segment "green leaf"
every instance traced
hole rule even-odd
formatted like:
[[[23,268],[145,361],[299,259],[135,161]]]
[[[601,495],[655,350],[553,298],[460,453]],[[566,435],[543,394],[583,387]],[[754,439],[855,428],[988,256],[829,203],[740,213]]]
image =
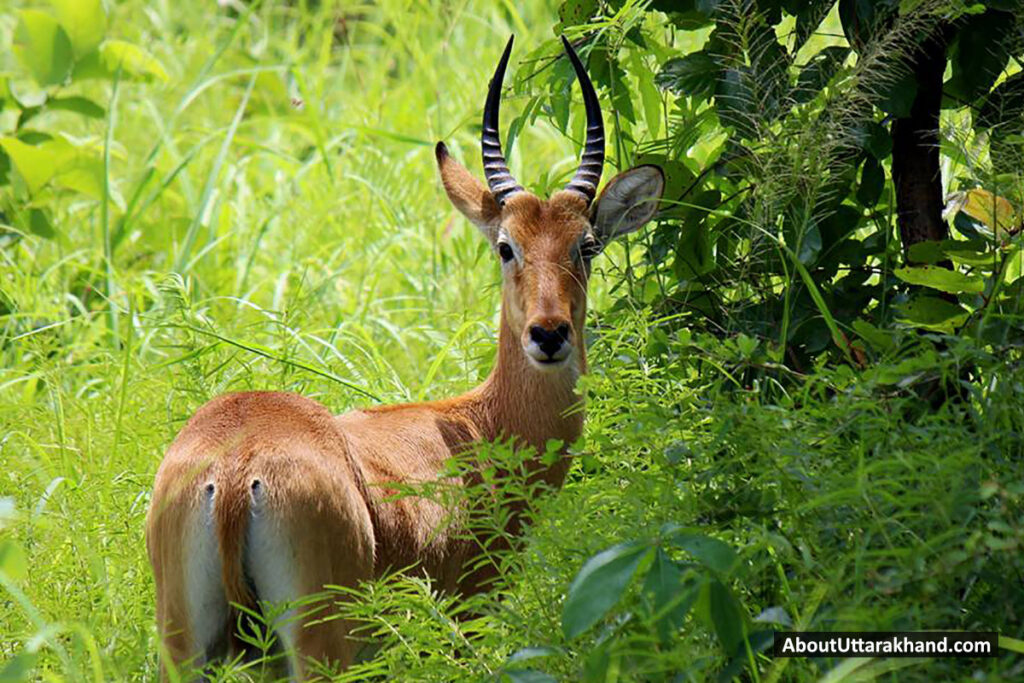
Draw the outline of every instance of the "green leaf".
[[[998,638],[998,647],[1007,650],[1020,654],[1024,654],[1024,640],[1019,640],[1008,636],[1000,635]]]
[[[852,327],[855,333],[868,343],[869,346],[876,351],[882,353],[888,352],[894,348],[895,344],[891,334],[861,319],[857,319],[852,322]]]
[[[681,532],[669,537],[672,543],[689,554],[700,563],[711,570],[724,574],[728,574],[736,564],[738,559],[736,554],[731,546],[719,540],[714,538],[696,534]]]
[[[850,52],[849,48],[841,46],[829,46],[817,53],[801,70],[793,97],[799,104],[813,99],[830,82],[844,62]]]
[[[142,47],[121,40],[106,40],[95,50],[89,53],[76,62],[72,75],[74,80],[95,79],[112,79],[120,67],[122,78],[149,81],[154,79],[166,82],[170,78],[162,64]]]
[[[861,179],[856,196],[859,203],[868,208],[873,207],[878,201],[884,189],[885,179],[884,171],[878,160],[872,156],[868,156],[864,162],[861,174]]]
[[[37,208],[31,208],[28,212],[28,228],[29,232],[45,239],[52,239],[56,237],[57,233],[52,224],[49,217],[43,209]]]
[[[935,266],[922,266],[916,267],[898,268],[894,270],[894,275],[908,284],[923,286],[949,293],[959,293],[963,292],[978,293],[984,291],[984,281],[981,277],[968,275],[952,270]]]
[[[1006,256],[1003,269],[1003,280],[1006,285],[1012,284],[1024,276],[1024,248],[1018,243],[1011,253]]]
[[[0,540],[0,573],[11,580],[18,581],[22,580],[27,574],[27,560],[23,548],[17,543],[10,539]]]
[[[111,73],[116,73],[120,66],[124,74],[145,79],[155,78],[161,81],[167,81],[169,77],[161,63],[142,47],[121,40],[108,40],[99,47],[100,56]]]
[[[857,142],[858,146],[879,161],[883,160],[890,155],[892,148],[892,139],[889,131],[880,123],[873,121],[867,121],[856,124],[853,128],[852,133]]]
[[[839,0],[838,7],[838,12],[841,24],[848,41],[856,50],[861,51],[875,38],[880,31],[884,31],[889,18],[893,15],[898,8],[894,3],[886,1],[882,2],[875,0]]]
[[[904,323],[930,330],[951,333],[964,324],[970,313],[957,304],[936,297],[926,296],[918,296],[897,309],[897,320]]]
[[[680,58],[674,58],[667,61],[655,77],[655,82],[658,87],[680,94],[690,95],[701,98],[709,98],[714,91],[717,80],[721,72],[721,67],[709,54],[703,51],[697,51]]]
[[[657,138],[660,131],[662,115],[662,100],[658,88],[651,79],[642,77],[638,81],[639,90],[645,119],[650,137]],[[633,68],[636,73],[644,73],[643,64],[639,57],[639,53],[634,53],[635,57],[633,64]]]
[[[15,168],[25,183],[30,194],[34,195],[48,182],[67,159],[70,146],[62,140],[52,140],[36,145],[29,145],[16,138],[10,137],[0,138],[0,145],[10,158]]]
[[[563,27],[570,27],[588,23],[591,18],[598,9],[598,0],[565,0],[559,8],[558,14]]]
[[[46,108],[52,110],[71,111],[90,118],[100,119],[104,118],[106,112],[104,107],[85,97],[79,96],[68,96],[70,97],[52,98],[46,102]]]
[[[567,639],[575,638],[595,624],[618,602],[637,570],[642,560],[652,549],[648,543],[632,541],[614,546],[601,552],[587,560],[571,584],[562,615],[562,630]]]
[[[0,683],[21,683],[34,679],[31,675],[38,659],[38,654],[34,652],[24,651],[19,653],[6,662],[0,672]]]
[[[974,267],[992,269],[995,264],[995,255],[982,240],[965,241],[948,239],[940,241],[926,240],[911,245],[907,251],[908,260],[915,264],[934,264],[947,259],[951,259],[956,263]]]
[[[678,280],[691,280],[696,279],[712,271],[716,268],[714,253],[714,245],[710,236],[710,229],[705,221],[701,220],[685,223],[679,231],[679,238],[675,248],[675,255],[673,263],[673,270]]]
[[[982,14],[971,16],[962,22],[951,58],[952,70],[951,79],[944,84],[943,90],[957,99],[959,104],[972,101],[989,91],[1005,67],[1010,51],[1010,36],[1015,25],[1013,14],[989,9]]]
[[[748,68],[728,68],[717,81],[715,87],[715,108],[722,124],[733,127],[738,135],[749,140],[758,139],[757,121],[761,119],[763,113],[758,111],[750,83],[752,76]]]
[[[730,589],[717,579],[710,579],[704,585],[697,605],[696,614],[713,629],[724,651],[730,656],[738,652],[744,640],[747,627],[745,613]]]
[[[687,614],[699,595],[699,591],[692,588],[688,590],[683,581],[683,573],[662,548],[656,550],[654,561],[644,580],[644,590],[651,598],[653,611],[660,615],[656,623],[659,637],[664,644],[670,642],[675,632],[682,624]]]
[[[812,266],[817,260],[822,248],[822,238],[820,230],[817,224],[812,220],[805,228],[803,234],[800,238],[798,256],[799,261],[806,266]]]
[[[106,15],[101,0],[49,0],[54,8],[57,19],[68,35],[72,45],[75,57],[80,57],[95,49],[102,41],[106,32]]]
[[[917,80],[912,73],[906,73],[884,84],[878,94],[879,98],[878,107],[884,111],[896,117],[909,117],[918,88]]]
[[[681,161],[674,159],[670,159],[663,155],[643,155],[636,160],[637,165],[651,164],[659,166],[662,170],[665,178],[665,185],[663,193],[664,198],[673,202],[683,199],[683,193],[690,189],[695,178],[693,172]],[[670,203],[668,211],[675,205]]]
[[[71,42],[67,34],[55,18],[37,10],[20,10],[18,14],[19,19],[15,32],[13,44],[13,52],[18,59],[32,74],[35,81],[42,87],[62,83],[67,77],[71,67],[73,54]]]

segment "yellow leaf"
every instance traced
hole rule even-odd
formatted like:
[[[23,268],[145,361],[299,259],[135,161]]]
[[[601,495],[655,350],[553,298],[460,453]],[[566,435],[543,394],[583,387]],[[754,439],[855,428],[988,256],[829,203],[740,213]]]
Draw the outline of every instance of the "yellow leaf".
[[[1018,229],[1017,218],[1014,207],[1007,199],[980,188],[976,188],[957,193],[951,196],[949,206],[966,214],[989,228],[997,238],[1002,238]]]

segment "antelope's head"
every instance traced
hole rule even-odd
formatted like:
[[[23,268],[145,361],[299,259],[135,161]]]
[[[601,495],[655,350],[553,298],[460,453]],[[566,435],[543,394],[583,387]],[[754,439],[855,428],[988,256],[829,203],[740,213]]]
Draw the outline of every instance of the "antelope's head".
[[[636,231],[653,217],[664,187],[663,171],[654,165],[638,166],[613,178],[594,202],[604,160],[604,137],[601,111],[594,88],[579,58],[564,36],[563,43],[581,86],[587,118],[586,142],[578,170],[566,187],[545,200],[523,189],[509,171],[501,149],[498,131],[500,92],[512,45],[511,37],[492,78],[483,113],[482,150],[486,186],[450,156],[443,142],[437,143],[436,156],[445,191],[455,207],[485,234],[501,264],[503,279],[503,324],[519,334],[524,355],[535,369],[552,370],[573,365],[577,347],[581,347],[586,304],[586,289],[591,262],[613,238]]]

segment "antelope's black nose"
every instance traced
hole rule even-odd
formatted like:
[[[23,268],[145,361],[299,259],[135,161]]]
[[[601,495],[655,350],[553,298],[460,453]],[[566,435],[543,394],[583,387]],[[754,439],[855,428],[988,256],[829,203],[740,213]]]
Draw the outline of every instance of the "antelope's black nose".
[[[535,325],[530,328],[530,338],[549,358],[553,357],[569,339],[570,329],[568,325],[563,323],[557,326],[553,331],[539,325]]]

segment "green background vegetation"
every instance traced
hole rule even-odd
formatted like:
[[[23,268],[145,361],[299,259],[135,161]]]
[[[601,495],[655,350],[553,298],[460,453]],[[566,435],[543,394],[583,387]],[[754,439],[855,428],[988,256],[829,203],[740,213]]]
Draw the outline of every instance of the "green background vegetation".
[[[223,391],[270,389],[303,392],[339,412],[362,405],[447,397],[480,382],[493,362],[499,273],[483,239],[450,208],[437,179],[431,146],[440,138],[472,169],[479,169],[479,114],[492,66],[510,32],[518,39],[503,106],[507,157],[519,181],[540,194],[561,186],[576,167],[584,113],[555,36],[564,30],[580,44],[604,103],[609,140],[605,177],[644,160],[664,165],[669,184],[662,219],[597,259],[591,285],[587,430],[563,492],[540,498],[521,551],[498,558],[505,581],[495,592],[466,601],[436,594],[420,579],[395,577],[362,587],[352,608],[374,646],[346,677],[406,680],[857,680],[1016,679],[1024,674],[1024,476],[1024,380],[1021,302],[1021,32],[1014,3],[830,2],[262,2],[52,0],[18,5],[0,15],[0,490],[0,680],[152,680],[158,669],[152,581],[142,541],[145,510],[161,453],[194,409]],[[952,210],[927,239],[912,238],[900,225],[891,129],[916,103],[915,51],[939,31],[945,40],[938,58],[946,81],[937,164]],[[815,630],[995,629],[1004,635],[999,658],[980,660],[773,660],[764,652],[776,627]],[[231,680],[259,672],[261,663],[228,665],[216,674]],[[499,445],[483,451],[501,463],[521,458]]]

